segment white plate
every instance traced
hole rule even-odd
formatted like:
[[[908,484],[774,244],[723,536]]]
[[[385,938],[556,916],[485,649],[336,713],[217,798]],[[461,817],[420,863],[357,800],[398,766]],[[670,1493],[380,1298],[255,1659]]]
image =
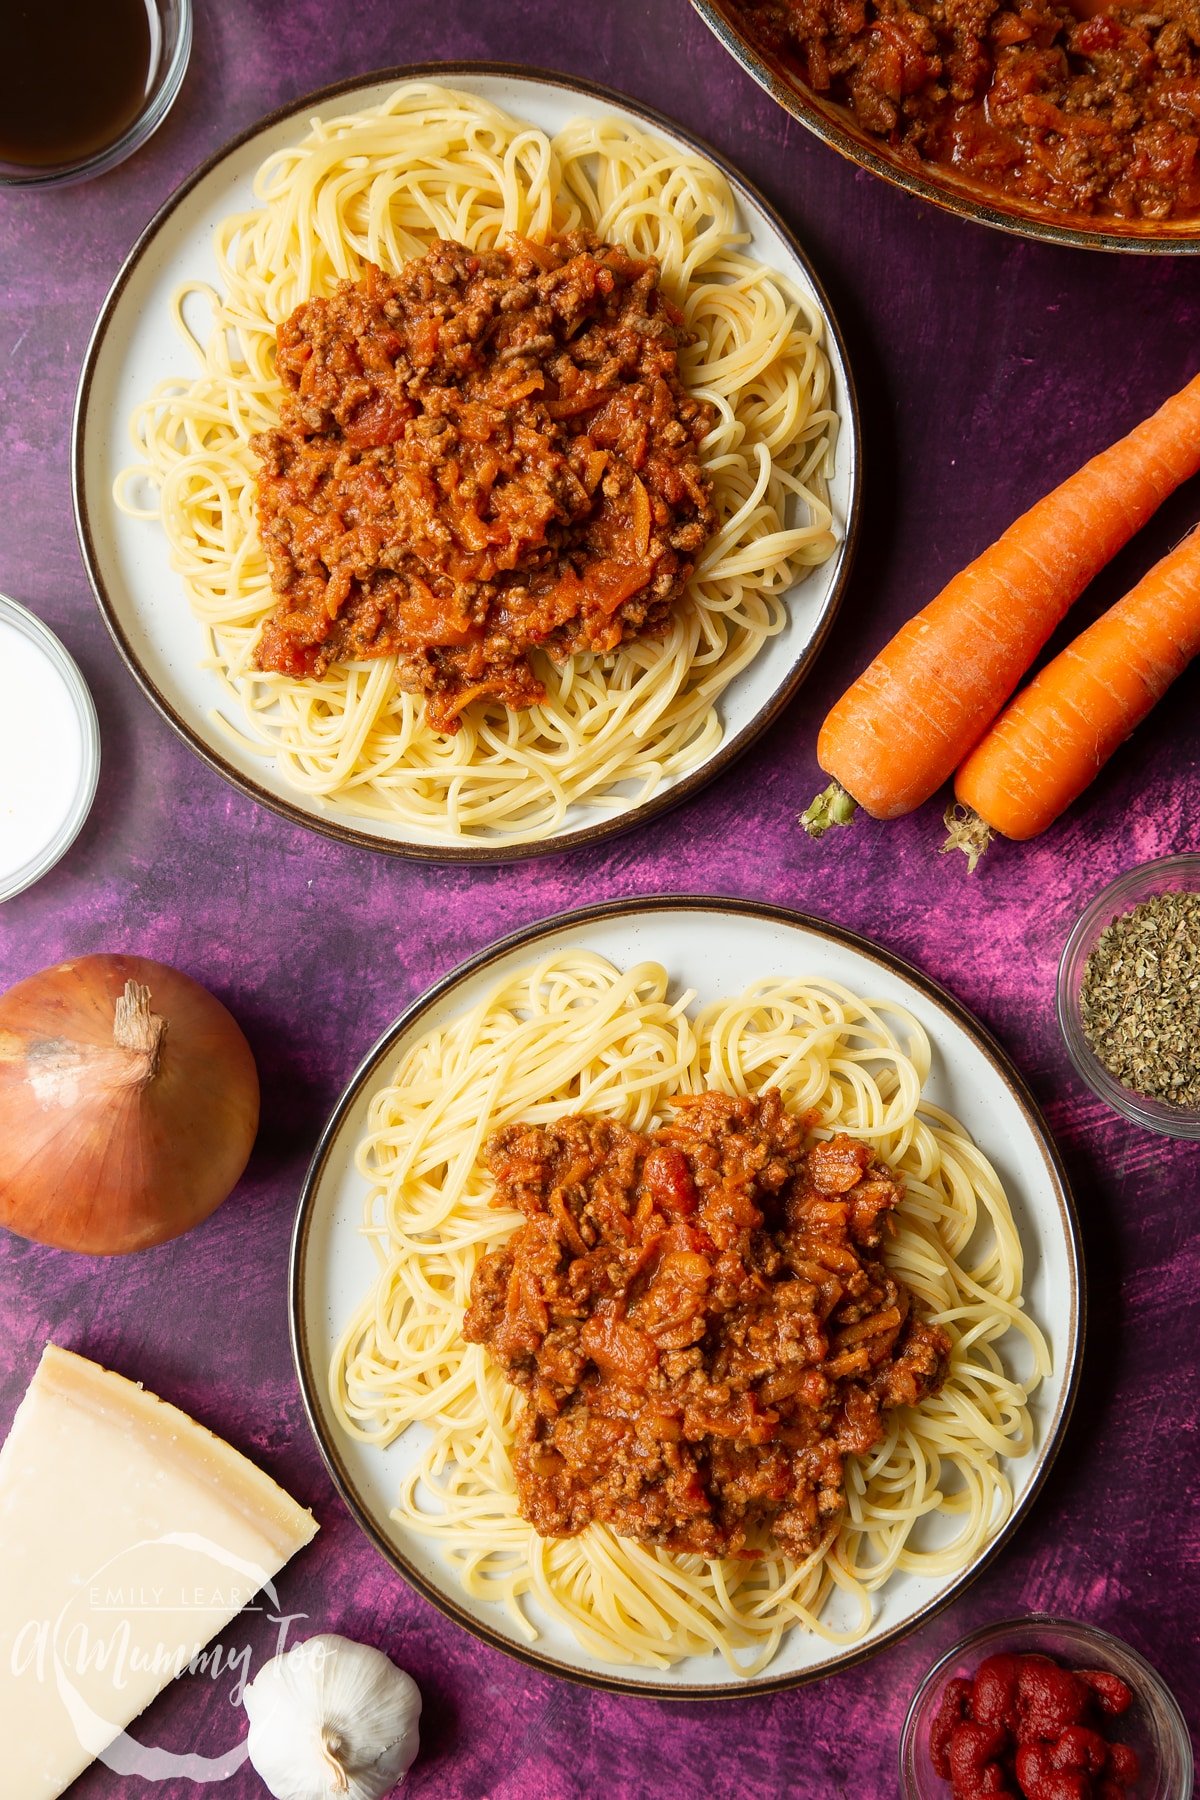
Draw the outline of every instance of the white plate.
[[[400,69],[325,90],[274,115],[218,154],[173,196],[140,238],[105,301],[84,362],[75,414],[73,474],[77,527],[91,582],[110,633],[145,693],[197,754],[244,792],[297,822],[367,847],[438,860],[502,861],[596,841],[648,818],[691,793],[722,770],[772,722],[805,676],[829,630],[848,572],[858,516],[859,438],[856,405],[840,333],[814,273],[781,219],[717,154],[647,109],[636,108],[605,89],[556,77],[536,78],[493,65],[457,64]],[[648,801],[615,814],[577,805],[552,839],[504,849],[449,844],[415,827],[363,820],[338,807],[317,806],[285,782],[274,760],[239,746],[213,724],[212,712],[228,703],[216,674],[203,668],[205,631],[188,606],[161,530],[118,512],[111,499],[114,478],[132,459],[127,420],[160,379],[193,373],[188,351],[171,325],[170,297],[184,280],[219,283],[211,236],[220,219],[250,206],[252,177],[267,155],[298,140],[316,113],[336,114],[377,104],[402,80],[429,76],[468,91],[553,134],[582,112],[614,116],[707,155],[725,171],[738,197],[751,255],[784,273],[814,300],[826,319],[833,401],[842,422],[830,499],[840,546],[826,565],[812,571],[790,592],[788,624],[731,683],[721,700],[724,739],[696,769],[665,783]]]
[[[834,1671],[879,1648],[947,1602],[992,1557],[1028,1510],[1057,1450],[1074,1398],[1083,1320],[1083,1285],[1076,1219],[1064,1170],[1035,1103],[1008,1057],[953,998],[889,953],[822,921],[747,902],[673,897],[622,901],[558,917],[505,940],[451,974],[405,1012],[369,1053],[347,1088],[321,1138],[302,1193],[292,1249],[291,1300],[293,1348],[309,1419],[334,1481],[363,1530],[398,1571],[443,1611],[491,1643],[551,1672],[622,1691],[702,1699],[775,1689]],[[696,988],[700,1003],[742,991],[754,979],[785,976],[831,977],[862,995],[897,1001],[913,1013],[929,1033],[935,1058],[926,1096],[955,1115],[994,1163],[1009,1196],[1025,1255],[1027,1309],[1049,1337],[1053,1370],[1032,1400],[1036,1447],[1024,1459],[1006,1465],[1016,1499],[1010,1522],[973,1566],[949,1579],[896,1574],[876,1597],[876,1618],[867,1636],[848,1651],[793,1630],[763,1676],[735,1683],[719,1655],[689,1659],[666,1671],[620,1670],[583,1652],[564,1626],[530,1610],[544,1635],[530,1648],[498,1606],[466,1596],[438,1546],[397,1524],[388,1516],[405,1474],[420,1457],[413,1432],[386,1450],[351,1441],[329,1410],[325,1379],[335,1342],[377,1275],[377,1262],[360,1229],[368,1185],[353,1163],[371,1096],[385,1082],[410,1040],[470,1006],[505,972],[572,944],[602,954],[621,968],[649,958],[663,963],[677,988]]]

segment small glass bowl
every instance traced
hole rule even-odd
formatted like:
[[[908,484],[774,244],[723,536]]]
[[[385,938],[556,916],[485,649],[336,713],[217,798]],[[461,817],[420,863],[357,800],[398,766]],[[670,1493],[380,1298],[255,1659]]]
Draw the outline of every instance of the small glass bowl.
[[[139,149],[161,124],[176,99],[188,65],[192,40],[192,0],[148,0],[152,31],[152,67],[141,111],[116,139],[76,161],[44,165],[23,164],[0,158],[0,189],[63,186],[87,180],[114,167]]]
[[[1057,978],[1057,1015],[1066,1046],[1075,1068],[1094,1093],[1129,1120],[1148,1129],[1180,1139],[1200,1140],[1200,1108],[1180,1108],[1137,1094],[1119,1082],[1097,1058],[1084,1033],[1080,1009],[1080,988],[1087,959],[1103,931],[1112,921],[1153,896],[1166,891],[1200,892],[1200,853],[1187,852],[1153,860],[1123,874],[1103,888],[1081,914],[1064,947]]]
[[[929,1757],[929,1735],[946,1683],[955,1676],[972,1676],[987,1656],[1004,1653],[1046,1655],[1071,1668],[1102,1669],[1118,1675],[1133,1691],[1134,1701],[1127,1713],[1108,1721],[1107,1735],[1133,1745],[1141,1763],[1141,1779],[1133,1792],[1137,1800],[1192,1800],[1194,1769],[1190,1737],[1178,1705],[1158,1672],[1130,1646],[1093,1625],[1037,1615],[986,1626],[970,1634],[933,1665],[916,1692],[904,1724],[900,1746],[900,1785],[902,1800],[950,1800],[950,1784],[935,1774]]]
[[[0,904],[32,886],[60,861],[75,840],[89,814],[96,793],[100,764],[100,742],[98,721],[93,698],[76,663],[60,641],[36,615],[0,593],[0,621],[26,637],[44,657],[61,682],[65,698],[75,714],[79,731],[80,769],[74,793],[51,836],[20,866],[0,870]],[[8,771],[0,768],[0,806],[4,805],[4,784]]]

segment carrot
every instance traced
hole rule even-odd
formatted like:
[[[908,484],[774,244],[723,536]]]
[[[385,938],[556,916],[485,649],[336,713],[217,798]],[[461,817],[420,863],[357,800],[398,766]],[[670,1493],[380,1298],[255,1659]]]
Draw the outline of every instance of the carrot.
[[[879,819],[895,818],[918,807],[950,776],[1016,688],[1018,681],[1083,589],[1177,487],[1200,468],[1200,379],[1199,375],[1154,414],[1033,506],[898,633],[829,712],[818,738],[818,761],[835,780],[801,817],[810,835],[818,836],[832,823],[849,823],[857,805]]]
[[[1043,832],[1072,803],[1200,651],[1200,531],[1193,531],[1122,599],[1048,664],[1007,708],[962,764],[955,780],[956,799],[970,812],[952,806],[945,817],[950,834],[942,849],[963,849],[973,870],[993,831],[1020,842]]]

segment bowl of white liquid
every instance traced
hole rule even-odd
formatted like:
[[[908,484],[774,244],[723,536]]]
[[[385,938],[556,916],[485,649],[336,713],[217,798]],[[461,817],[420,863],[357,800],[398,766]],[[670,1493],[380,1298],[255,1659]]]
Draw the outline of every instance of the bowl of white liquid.
[[[8,900],[37,881],[62,857],[77,835],[92,805],[99,773],[100,752],[98,724],[93,700],[77,666],[57,638],[28,610],[0,594],[0,902]]]

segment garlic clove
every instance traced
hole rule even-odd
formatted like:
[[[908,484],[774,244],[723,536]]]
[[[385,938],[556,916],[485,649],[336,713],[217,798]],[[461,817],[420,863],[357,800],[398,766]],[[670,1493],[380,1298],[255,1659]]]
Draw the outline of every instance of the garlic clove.
[[[250,1722],[248,1749],[252,1764],[276,1800],[383,1800],[412,1764],[419,1746],[420,1691],[409,1675],[378,1650],[333,1634],[322,1634],[298,1644],[266,1665],[245,1691],[243,1702]]]

